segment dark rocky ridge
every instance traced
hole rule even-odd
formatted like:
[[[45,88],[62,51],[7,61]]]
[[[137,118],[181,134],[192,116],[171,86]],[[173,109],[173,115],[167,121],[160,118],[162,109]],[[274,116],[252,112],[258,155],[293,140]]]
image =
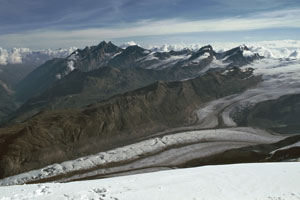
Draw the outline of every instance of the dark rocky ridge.
[[[229,63],[229,67],[237,67],[252,63],[253,61],[258,60],[264,58],[257,53],[253,53],[253,55],[251,56],[244,56],[244,52],[246,51],[250,51],[250,50],[247,46],[243,45],[242,46],[234,48],[230,50],[223,52],[224,53],[219,53],[216,55],[217,59],[224,59],[222,60],[226,63]]]
[[[10,90],[5,83],[0,80],[0,121],[5,119],[5,117],[12,113],[17,109],[17,105],[14,101],[13,95],[13,91]]]
[[[79,49],[72,53],[69,57],[70,58],[73,54],[76,58],[77,55],[77,59],[75,63],[75,68],[80,70],[84,72],[88,72],[106,66],[111,59],[116,55],[120,53],[124,50],[116,46],[110,42],[107,43],[104,41],[99,44],[100,45],[89,47],[84,48],[86,49],[81,50]]]
[[[250,87],[254,87],[262,78],[253,76],[251,71],[242,72],[238,68],[234,68],[230,73],[224,74],[220,72],[209,73],[191,80],[180,82],[164,82],[160,81],[148,86],[122,95],[118,95],[110,99],[97,104],[91,105],[85,108],[68,110],[54,111],[45,111],[40,113],[23,123],[0,129],[0,177],[4,177],[39,168],[52,163],[73,159],[82,156],[87,155],[108,149],[132,143],[136,140],[167,129],[191,125],[198,122],[194,112],[202,103],[232,94],[241,92]]]
[[[165,80],[164,74],[154,70],[149,70],[141,68],[124,68],[120,69],[111,67],[105,67],[89,72],[83,72],[76,69],[63,79],[58,81],[48,89],[39,95],[30,99],[17,110],[17,111],[10,115],[9,123],[21,122],[30,117],[43,110],[52,110],[72,108],[77,108],[101,101],[115,95],[139,88],[153,83],[158,80]]]
[[[259,103],[253,107],[245,110],[238,115],[239,116],[234,116],[235,120],[239,126],[246,126],[259,127],[264,129],[268,129],[274,131],[278,133],[287,134],[291,134],[300,133],[300,126],[299,122],[300,118],[300,94],[294,94],[290,95],[286,95],[278,99],[266,101]]]

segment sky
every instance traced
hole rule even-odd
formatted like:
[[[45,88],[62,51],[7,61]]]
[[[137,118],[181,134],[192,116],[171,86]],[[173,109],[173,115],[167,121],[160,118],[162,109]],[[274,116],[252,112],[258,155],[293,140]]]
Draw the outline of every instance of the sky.
[[[37,49],[46,48],[62,48],[74,46],[79,48],[97,44],[102,40],[111,41],[117,44],[121,44],[127,41],[134,41],[144,46],[151,45],[182,43],[190,44],[195,43],[230,42],[248,42],[268,40],[300,40],[300,0],[150,0],[50,0],[0,0],[0,46],[5,48],[24,47]]]

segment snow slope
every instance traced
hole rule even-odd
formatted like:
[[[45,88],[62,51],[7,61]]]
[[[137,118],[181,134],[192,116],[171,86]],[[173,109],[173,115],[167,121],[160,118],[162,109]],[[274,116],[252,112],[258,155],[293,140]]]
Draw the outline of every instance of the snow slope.
[[[240,200],[295,200],[300,198],[300,162],[289,163],[270,163],[229,165],[209,166],[194,168],[164,171],[144,174],[127,176],[96,180],[88,181],[65,183],[52,183],[33,185],[25,185],[0,187],[0,200],[34,200],[38,199],[71,200],[77,200],[81,199],[90,200],[94,199],[103,200],[206,200]]]

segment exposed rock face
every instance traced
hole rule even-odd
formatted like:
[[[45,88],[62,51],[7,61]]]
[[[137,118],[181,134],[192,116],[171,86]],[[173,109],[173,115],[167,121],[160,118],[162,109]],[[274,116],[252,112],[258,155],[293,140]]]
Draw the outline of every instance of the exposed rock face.
[[[8,88],[6,84],[2,81],[0,79],[0,121],[4,119],[5,117],[14,112],[17,108],[17,104],[15,103],[12,94],[13,96],[13,91]]]
[[[57,76],[56,75],[60,74],[64,74],[66,69],[65,69],[67,65],[67,59],[58,58],[57,59],[53,59],[49,61],[48,61],[36,69],[32,72],[16,86],[16,98],[18,101],[23,102],[32,97],[40,93],[50,86],[57,80]]]
[[[257,53],[252,53],[248,47],[244,45],[232,49],[216,55],[217,59],[221,59],[226,63],[230,63],[229,65],[230,67],[234,66],[237,67],[245,65],[251,63],[256,60],[258,60],[264,58]]]
[[[50,110],[72,108],[77,108],[101,101],[115,95],[139,88],[153,83],[158,80],[164,80],[164,74],[158,72],[154,70],[150,70],[134,67],[136,68],[123,68],[121,69],[109,67],[102,67],[102,68],[89,72],[83,72],[76,69],[63,79],[58,81],[51,87],[41,94],[29,100],[18,109],[11,117],[10,123],[16,122],[20,122],[37,113],[43,110]]]
[[[123,52],[112,59],[109,63],[110,65],[115,66],[119,68],[122,68],[133,67],[137,65],[137,60],[144,57],[152,52],[150,52],[150,51],[138,46],[128,46]]]
[[[119,54],[124,50],[116,46],[110,42],[107,43],[104,41],[97,46],[87,47],[85,49],[81,50],[80,49],[72,53],[68,58],[70,59],[74,59],[76,63],[74,67],[77,69],[79,69],[84,72],[92,71],[93,70],[106,66],[111,59]]]
[[[52,163],[59,162],[98,152],[103,150],[128,144],[166,129],[191,125],[197,122],[196,114],[193,111],[205,102],[228,95],[244,91],[248,88],[256,85],[262,78],[253,76],[250,70],[243,72],[237,68],[227,73],[214,72],[189,80],[181,82],[166,82],[160,81],[146,87],[114,97],[100,103],[91,105],[85,108],[68,110],[42,112],[23,123],[9,127],[0,129],[0,177],[4,177],[34,169],[39,168]]]
[[[260,127],[265,129],[269,129],[279,133],[287,133],[285,134],[300,133],[300,126],[299,122],[300,116],[300,94],[294,94],[292,95],[287,95],[275,100],[270,100],[259,103],[252,108],[246,110],[238,116],[235,117],[239,125],[243,126],[247,126]]]

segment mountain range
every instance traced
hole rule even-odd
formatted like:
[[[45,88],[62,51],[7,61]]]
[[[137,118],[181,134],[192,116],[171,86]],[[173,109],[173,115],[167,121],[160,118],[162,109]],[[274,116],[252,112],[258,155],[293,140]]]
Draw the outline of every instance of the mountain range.
[[[0,179],[38,169],[44,172],[52,169],[51,165],[77,159],[83,159],[83,157],[137,143],[156,137],[166,137],[171,134],[197,130],[201,135],[201,131],[221,131],[214,138],[195,142],[192,137],[189,142],[171,146],[158,152],[152,151],[136,159],[150,160],[153,156],[178,148],[177,154],[185,157],[184,161],[176,162],[176,167],[188,167],[214,163],[251,162],[292,159],[300,156],[289,148],[281,150],[275,155],[272,151],[292,145],[300,140],[295,134],[299,133],[298,119],[300,114],[298,88],[293,86],[291,94],[275,92],[269,95],[273,85],[270,81],[276,80],[276,71],[271,75],[257,66],[267,65],[265,58],[244,45],[226,51],[216,52],[210,44],[195,51],[185,49],[178,51],[159,52],[142,48],[136,45],[123,49],[110,42],[103,41],[97,45],[75,50],[66,57],[50,59],[34,69],[23,79],[14,83],[14,87],[8,87],[4,81],[0,82],[0,115],[2,123],[0,130]],[[185,155],[192,145],[211,145],[209,152],[217,152],[201,157]],[[246,139],[223,138],[221,132],[240,131]],[[78,171],[63,175],[69,178],[75,174],[85,173],[91,169],[82,168]],[[126,160],[103,167],[121,167],[130,161]],[[279,60],[280,64],[271,69],[283,66],[282,62],[295,62]],[[284,134],[276,137],[269,133]],[[260,140],[250,138],[255,134]],[[163,165],[169,167],[168,162],[164,160]],[[135,163],[130,169],[138,169]],[[287,86],[278,82],[278,87]],[[216,150],[222,146],[227,147],[222,150]],[[239,127],[248,127],[248,129],[239,129]],[[158,164],[150,167],[158,168]],[[56,180],[62,179],[60,174]],[[216,147],[216,142],[221,144]]]
[[[222,53],[216,53],[210,45],[201,48],[195,52],[188,50],[164,52],[153,52],[138,46],[130,46],[125,49],[120,48],[111,43],[101,42],[99,45],[86,48],[82,50],[78,49],[64,59],[55,59],[48,61],[35,70],[17,85],[16,90],[16,98],[18,102],[26,102],[10,118],[16,121],[21,121],[33,115],[46,108],[50,109],[73,108],[88,105],[108,98],[119,93],[125,92],[142,87],[160,80],[167,81],[171,81],[182,80],[196,77],[204,73],[209,70],[216,70],[228,68],[236,66],[239,67],[263,58],[257,54],[251,54],[249,50],[246,46],[241,46]],[[15,119],[17,115],[20,119]]]

